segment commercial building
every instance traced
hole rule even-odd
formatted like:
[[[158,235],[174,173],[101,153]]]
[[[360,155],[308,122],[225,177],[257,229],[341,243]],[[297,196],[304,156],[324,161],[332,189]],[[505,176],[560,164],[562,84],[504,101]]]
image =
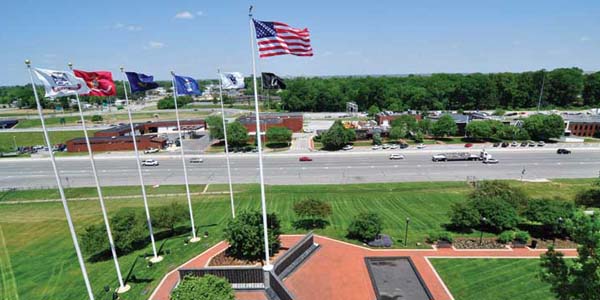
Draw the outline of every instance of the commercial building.
[[[116,136],[112,137],[90,137],[90,144],[93,152],[102,151],[125,151],[134,149],[131,136]],[[167,139],[159,137],[155,135],[145,135],[143,136],[136,136],[136,141],[139,149],[141,150],[149,148],[155,148],[160,149],[166,147]],[[66,142],[68,152],[87,152],[87,146],[84,138],[75,138]]]
[[[304,122],[302,113],[260,113],[261,132],[266,132],[267,129],[273,127],[285,127],[289,129],[293,132],[302,132]],[[250,134],[255,134],[256,130],[256,123],[254,113],[249,115],[241,116],[237,120],[247,129]]]
[[[158,121],[156,122],[150,122],[134,124],[134,129],[137,134],[160,133],[177,132],[177,125],[176,121]],[[109,137],[130,135],[130,124],[124,124],[118,126],[99,131],[94,134],[95,137]],[[201,119],[195,120],[180,120],[180,123],[182,130],[186,131],[203,129],[206,125],[205,121]]]
[[[414,117],[418,122],[422,119],[421,115],[416,112],[417,111],[410,110],[408,111],[395,113],[397,112],[386,111],[378,113],[375,117],[378,125],[381,126],[391,126],[391,122],[396,119],[404,115],[410,115]]]
[[[583,137],[600,137],[600,115],[563,115],[566,125],[566,134],[571,135]]]

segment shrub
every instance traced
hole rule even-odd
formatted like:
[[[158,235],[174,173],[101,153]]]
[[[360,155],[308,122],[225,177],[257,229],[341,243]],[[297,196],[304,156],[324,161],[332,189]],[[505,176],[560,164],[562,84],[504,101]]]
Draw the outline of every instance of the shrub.
[[[450,212],[450,218],[453,226],[462,229],[475,229],[480,230],[483,228],[498,232],[516,227],[520,220],[515,208],[501,198],[492,197],[490,198],[479,198],[468,200],[467,202],[453,205]],[[482,223],[482,217],[486,217],[486,221]]]
[[[515,232],[513,231],[503,231],[498,237],[498,242],[505,244],[507,244],[513,241],[515,237]]]
[[[111,218],[110,222],[115,242],[115,246],[120,252],[127,253],[135,249],[137,244],[146,241],[149,233],[148,231],[146,219],[142,216],[141,212],[138,212],[130,210],[121,210]]]
[[[277,143],[288,144],[291,142],[292,138],[292,131],[285,127],[269,127],[266,132],[266,136],[269,143]]]
[[[90,225],[85,228],[85,232],[80,235],[80,242],[83,250],[86,254],[93,255],[108,249],[109,244],[105,227],[100,224],[95,225]]]
[[[354,217],[354,219],[349,226],[348,231],[348,237],[360,240],[361,241],[366,242],[374,240],[381,232],[382,228],[382,221],[379,215],[374,213],[362,213]]]
[[[252,212],[244,212],[238,215],[236,218],[229,221],[224,231],[224,235],[230,246],[228,249],[228,254],[239,259],[244,259],[253,261],[260,260],[264,255],[264,248],[262,214],[257,211]],[[267,215],[267,221],[269,248],[271,254],[275,254],[280,249],[280,241],[279,236],[281,232],[280,223],[276,215],[273,213]]]
[[[427,242],[432,244],[439,241],[443,241],[451,243],[453,242],[453,236],[450,232],[446,231],[434,231],[436,232],[431,232],[429,233],[427,238]]]
[[[469,196],[470,199],[497,198],[499,198],[505,201],[515,208],[517,212],[521,212],[525,210],[528,202],[528,198],[522,189],[516,187],[510,186],[507,182],[499,181],[493,180],[495,181],[485,181],[481,182],[478,186]]]
[[[374,135],[373,133],[372,140],[372,144],[375,145],[381,145],[382,143],[382,139],[380,134],[379,133],[375,133]]]
[[[592,188],[594,189],[590,189],[579,192],[576,195],[575,200],[575,204],[587,207],[600,207],[600,188]]]
[[[295,225],[300,225],[296,227],[307,228],[316,228],[323,227],[327,223],[323,220],[328,217],[332,214],[332,208],[330,204],[321,200],[315,199],[307,199],[294,203],[293,209],[295,213],[301,220]]]
[[[530,234],[528,232],[524,231],[516,231],[514,235],[515,235],[514,240],[515,241],[519,242],[526,243],[528,242],[530,238]]]
[[[533,199],[529,201],[527,209],[523,215],[530,221],[540,223],[543,227],[543,231],[556,235],[563,234],[564,229],[560,223],[560,219],[565,220],[572,218],[574,216],[576,209],[575,205],[571,202],[558,199]]]
[[[465,202],[454,203],[451,207],[450,216],[451,220],[451,224],[455,227],[459,229],[471,229],[479,225],[481,216],[475,207],[470,201]]]
[[[94,115],[91,117],[91,121],[94,122],[99,122],[103,121],[103,117],[100,115]]]
[[[336,120],[332,126],[324,133],[321,136],[321,141],[325,149],[330,150],[338,150],[340,149],[356,138],[355,134],[353,129],[346,129],[340,120]]]
[[[226,279],[210,275],[206,275],[202,277],[198,277],[186,276],[174,290],[171,295],[171,300],[235,300],[235,295],[230,283]]]
[[[168,206],[164,206],[155,208],[152,212],[152,218],[153,226],[157,228],[168,229],[172,233],[174,233],[175,227],[177,224],[182,222],[186,220],[188,215],[186,208],[182,205],[176,202],[171,202]]]

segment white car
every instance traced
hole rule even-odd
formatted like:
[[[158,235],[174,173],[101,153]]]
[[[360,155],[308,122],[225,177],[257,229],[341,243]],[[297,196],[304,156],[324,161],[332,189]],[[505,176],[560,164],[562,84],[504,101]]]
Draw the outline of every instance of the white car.
[[[400,148],[399,147],[399,145],[397,144],[391,144],[389,149],[393,149],[392,150]]]
[[[157,166],[159,165],[158,161],[157,161],[153,159],[147,159],[143,161],[142,162],[142,166]]]
[[[417,149],[422,149],[426,148],[426,145],[425,145],[421,143],[422,144],[417,145]]]
[[[493,158],[486,158],[488,159],[484,159],[483,162],[485,164],[497,164],[500,162],[497,159]]]
[[[381,150],[382,148],[382,146],[378,145],[374,145],[373,147],[372,145],[372,150]]]
[[[392,154],[389,157],[390,160],[401,160],[405,158],[404,155],[396,153]]]
[[[347,145],[343,147],[342,150],[346,151],[354,149],[353,148],[353,146],[351,145]]]
[[[145,150],[144,149],[144,154],[156,153],[159,152],[159,149],[155,148],[149,148]]]
[[[192,158],[191,160],[190,158],[190,163],[203,163],[203,159],[201,158]]]
[[[390,147],[390,145],[388,144],[383,144],[382,147],[384,149],[389,149]]]

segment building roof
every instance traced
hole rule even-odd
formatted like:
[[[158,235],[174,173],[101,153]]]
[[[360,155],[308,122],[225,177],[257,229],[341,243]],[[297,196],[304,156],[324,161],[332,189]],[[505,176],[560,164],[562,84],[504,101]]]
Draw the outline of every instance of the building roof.
[[[442,115],[430,118],[434,121],[436,121],[441,117],[445,115],[449,115],[453,118],[456,123],[463,123],[465,124],[469,122],[470,118],[470,116],[469,115],[459,114],[442,114]]]
[[[89,137],[90,143],[103,143],[119,141],[119,142],[128,141],[132,140],[131,136],[115,136],[113,137]],[[166,141],[166,139],[152,135],[136,135],[136,141],[145,140],[150,140],[160,142]],[[75,138],[66,142],[79,143],[85,143],[85,138]]]
[[[568,121],[574,123],[600,123],[600,115],[579,115],[567,114],[562,116],[565,121]]]

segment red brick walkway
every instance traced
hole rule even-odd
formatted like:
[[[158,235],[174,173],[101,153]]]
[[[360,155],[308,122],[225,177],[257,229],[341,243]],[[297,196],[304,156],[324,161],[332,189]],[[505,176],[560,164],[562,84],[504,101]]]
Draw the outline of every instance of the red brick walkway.
[[[368,256],[409,256],[429,289],[434,299],[439,300],[452,300],[452,296],[429,262],[429,257],[472,258],[537,258],[546,250],[516,249],[486,250],[429,249],[417,250],[383,250],[371,249],[315,235],[315,242],[319,244],[320,248],[292,274],[284,280],[285,285],[295,296],[297,300],[315,300],[320,299],[339,300],[364,300],[375,299],[375,295],[364,259]],[[178,274],[175,270],[166,276],[150,298],[152,300],[168,300],[168,296],[178,279]],[[226,248],[226,244],[222,242],[181,266],[190,267],[204,267],[210,258]],[[260,293],[250,292],[236,293],[237,298],[241,300],[263,300],[264,295]],[[294,235],[281,236],[283,247],[290,247],[301,237]],[[567,256],[573,256],[577,254],[575,250],[561,250]]]

